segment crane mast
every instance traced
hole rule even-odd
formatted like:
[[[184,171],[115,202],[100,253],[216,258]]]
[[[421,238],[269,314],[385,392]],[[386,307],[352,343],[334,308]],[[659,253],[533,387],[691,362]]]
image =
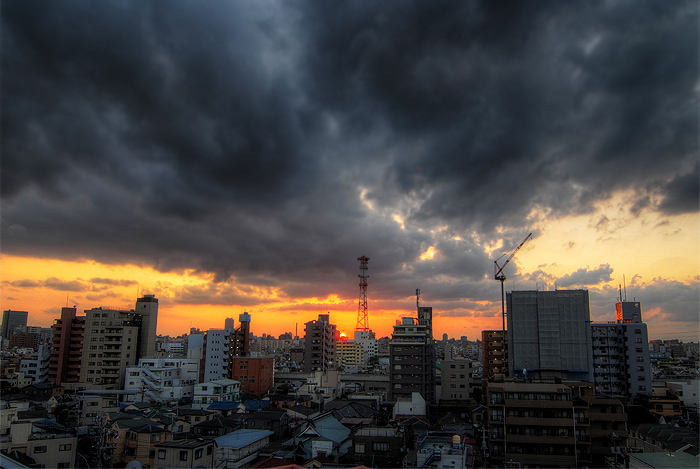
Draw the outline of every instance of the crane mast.
[[[494,261],[494,276],[495,280],[499,280],[501,284],[502,308],[502,324],[503,332],[504,354],[506,353],[505,341],[506,339],[505,310],[504,282],[506,277],[503,271],[507,264],[512,260],[515,255],[530,238],[533,233],[529,233],[525,238],[508,256],[502,266],[497,261],[507,254],[504,254]]]

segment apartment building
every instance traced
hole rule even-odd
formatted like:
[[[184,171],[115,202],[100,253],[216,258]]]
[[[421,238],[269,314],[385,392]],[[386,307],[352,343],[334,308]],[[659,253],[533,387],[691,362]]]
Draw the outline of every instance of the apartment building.
[[[411,398],[412,393],[417,392],[421,394],[428,405],[435,404],[437,398],[436,394],[435,351],[433,342],[432,319],[432,307],[418,307],[417,318],[409,317],[404,317],[395,325],[389,345],[390,359],[390,400],[397,400],[401,398]]]
[[[173,402],[183,398],[192,398],[194,394],[194,385],[198,383],[199,367],[199,360],[195,359],[175,358],[141,358],[137,367],[127,367],[125,384],[124,389],[128,391],[137,391],[137,394],[126,394],[125,402],[139,402],[147,400],[163,403]]]
[[[483,380],[490,381],[497,379],[502,379],[508,375],[508,362],[506,356],[507,348],[503,330],[484,330],[482,333],[482,362],[483,370],[482,374]]]
[[[55,320],[52,329],[52,338],[50,355],[49,374],[48,379],[56,384],[77,383],[80,379],[82,352],[85,330],[85,316],[77,316],[77,312],[75,307],[70,308],[66,307],[61,309],[61,318]]]
[[[330,318],[329,314],[319,314],[318,320],[308,321],[305,326],[304,371],[308,373],[313,372],[318,370],[323,371],[335,369],[336,365],[336,342],[338,337],[336,325],[330,323]]]
[[[487,391],[489,446],[491,464],[501,467],[508,464],[535,467],[579,467],[591,463],[588,404],[581,401],[573,402],[571,387],[561,383],[557,384],[521,382],[504,382],[502,383],[488,383]]]
[[[82,361],[80,381],[90,386],[120,388],[124,386],[126,370],[127,367],[135,366],[139,358],[154,357],[155,353],[158,300],[151,294],[137,299],[135,310],[128,310],[106,307],[100,307],[85,311],[85,335],[83,340]]]
[[[592,354],[594,365],[594,381],[598,392],[602,394],[621,396],[627,398],[635,397],[641,393],[650,393],[652,385],[651,366],[648,342],[647,325],[642,322],[641,306],[639,302],[621,302],[616,303],[616,321],[608,323],[595,323],[591,325],[592,341]]]

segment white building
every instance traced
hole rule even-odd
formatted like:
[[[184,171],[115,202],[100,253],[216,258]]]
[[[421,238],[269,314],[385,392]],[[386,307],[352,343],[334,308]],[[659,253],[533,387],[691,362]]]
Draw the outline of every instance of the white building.
[[[592,341],[592,351],[594,366],[594,380],[597,393],[633,397],[640,393],[646,394],[652,391],[650,354],[649,354],[647,326],[642,322],[641,313],[641,307],[639,302],[618,302],[616,306],[617,314],[617,321],[613,323],[597,323],[591,324]]]
[[[199,360],[180,358],[144,358],[139,360],[139,366],[126,368],[125,391],[141,391],[141,393],[126,396],[126,402],[139,402],[145,400],[161,402],[169,402],[176,401],[182,398],[194,396],[194,387],[198,380],[199,368]]]
[[[370,359],[378,355],[378,344],[375,335],[375,333],[370,330],[355,330],[353,341],[361,345],[363,352],[363,364],[366,368]]]
[[[211,330],[207,331],[204,341],[204,353],[205,359],[204,376],[203,381],[211,381],[220,379],[229,376],[229,339],[235,329],[224,329],[222,330]]]
[[[48,377],[50,360],[50,347],[45,342],[39,345],[38,350],[29,354],[20,361],[20,371],[24,373],[25,377],[31,379],[33,384],[47,381]]]
[[[240,401],[240,382],[225,378],[197,384],[194,387],[194,394],[192,406],[193,409],[207,409],[212,402],[235,402]]]
[[[426,400],[417,392],[412,392],[410,399],[402,397],[398,398],[392,410],[392,416],[393,420],[414,416],[419,417],[425,417],[427,414]]]

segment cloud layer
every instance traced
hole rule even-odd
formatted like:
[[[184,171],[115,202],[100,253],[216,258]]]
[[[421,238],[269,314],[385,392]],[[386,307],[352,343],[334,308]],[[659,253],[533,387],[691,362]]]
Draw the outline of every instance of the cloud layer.
[[[354,258],[368,254],[372,276],[383,279],[375,294],[393,300],[409,296],[418,283],[443,301],[482,299],[492,263],[486,246],[498,238],[511,247],[532,229],[534,212],[553,218],[592,212],[596,202],[624,189],[636,195],[630,211],[652,210],[671,215],[698,212],[698,7],[696,2],[540,2],[528,5],[487,2],[147,2],[6,2],[2,3],[2,147],[2,252],[19,255],[148,265],[162,271],[189,269],[212,275],[216,281],[267,287],[280,286],[287,297],[325,296],[346,283],[351,297]],[[558,285],[590,285],[610,279],[610,265],[560,278]],[[431,245],[438,254],[430,262],[418,259]],[[188,295],[199,298],[207,292],[191,291]]]

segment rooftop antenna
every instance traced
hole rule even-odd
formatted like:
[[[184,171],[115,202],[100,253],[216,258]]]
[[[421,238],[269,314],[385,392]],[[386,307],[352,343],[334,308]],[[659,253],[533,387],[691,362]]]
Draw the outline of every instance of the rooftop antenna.
[[[420,308],[420,290],[418,287],[416,290],[416,304],[417,308]]]
[[[622,299],[622,285],[619,285],[619,296],[620,302],[624,301]]]
[[[623,277],[624,293],[624,301],[627,301],[626,292],[626,285],[625,276],[623,273]]]

